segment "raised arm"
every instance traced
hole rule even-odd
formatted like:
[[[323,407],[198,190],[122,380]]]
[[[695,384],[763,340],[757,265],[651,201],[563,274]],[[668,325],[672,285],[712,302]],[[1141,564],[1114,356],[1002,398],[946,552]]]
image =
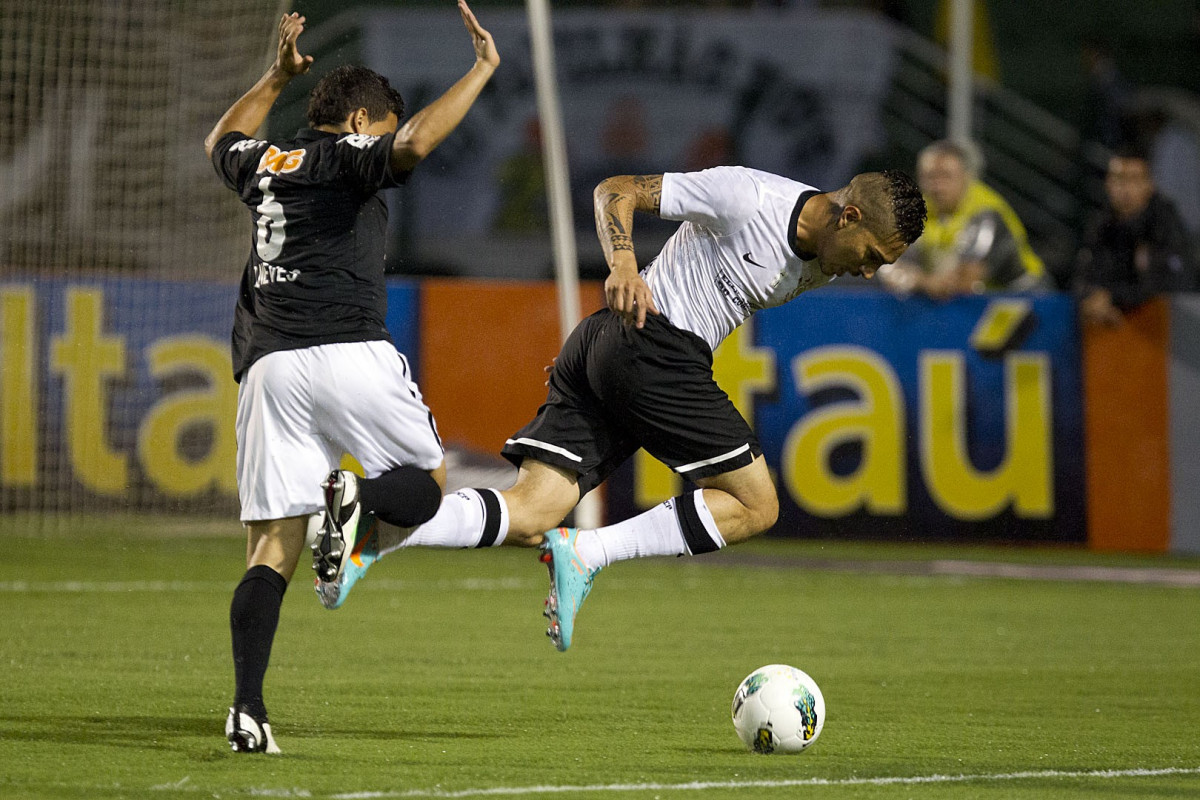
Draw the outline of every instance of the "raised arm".
[[[647,314],[659,314],[649,288],[639,274],[632,238],[633,212],[638,211],[658,216],[661,203],[662,175],[621,176],[607,178],[596,187],[593,194],[597,234],[611,273],[605,283],[606,300],[610,309],[641,329]]]
[[[264,122],[271,107],[285,86],[297,75],[307,73],[313,61],[312,56],[302,56],[296,48],[296,39],[304,29],[305,17],[295,13],[282,16],[279,25],[279,37],[275,61],[254,86],[233,104],[218,121],[204,141],[206,155],[211,158],[213,149],[220,138],[229,132],[236,131],[251,137]]]
[[[464,0],[458,0],[458,6],[465,25],[472,38],[476,59],[470,70],[439,98],[413,116],[396,134],[391,157],[392,170],[398,172],[409,171],[424,158],[459,124],[490,78],[500,61],[498,53],[490,33],[483,29]]]

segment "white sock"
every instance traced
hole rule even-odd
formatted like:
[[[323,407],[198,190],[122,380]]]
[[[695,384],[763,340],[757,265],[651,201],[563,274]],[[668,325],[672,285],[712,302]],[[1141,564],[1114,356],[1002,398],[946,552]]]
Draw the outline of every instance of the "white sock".
[[[381,538],[381,556],[403,547],[417,546],[447,548],[464,548],[486,546],[497,546],[503,542],[508,528],[508,512],[503,498],[498,492],[491,490],[464,489],[443,497],[441,505],[433,518],[412,530],[409,535],[398,541],[391,541]],[[485,542],[485,533],[494,531],[494,539]]]
[[[703,497],[703,489],[675,498],[625,521],[593,530],[581,530],[577,536],[576,549],[580,556],[590,568],[603,567],[615,562],[634,558],[667,555],[690,555],[713,551],[725,547],[725,542]],[[680,517],[692,520],[690,532],[685,532]],[[681,505],[688,512],[680,514]],[[689,535],[695,545],[689,546]]]
[[[686,544],[674,508],[675,500],[671,500],[654,507],[630,519],[594,530],[581,530],[577,537],[576,551],[590,568],[603,567],[615,562],[634,558],[665,555],[681,555],[687,553]]]

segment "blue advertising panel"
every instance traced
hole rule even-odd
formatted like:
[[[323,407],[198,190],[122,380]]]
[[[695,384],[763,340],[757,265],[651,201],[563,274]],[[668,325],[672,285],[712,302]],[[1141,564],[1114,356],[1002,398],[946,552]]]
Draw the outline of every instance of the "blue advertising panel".
[[[1086,541],[1079,330],[1069,296],[977,296],[942,303],[920,298],[899,299],[883,293],[831,288],[808,294],[785,306],[759,313],[717,350],[713,373],[755,428],[779,488],[781,511],[776,533],[802,536],[974,541],[1007,540],[1080,542]],[[661,466],[641,456],[610,483],[610,518],[621,518],[683,487],[664,480]]]
[[[31,279],[0,284],[0,493],[5,507],[67,508],[79,498],[106,499],[117,505],[209,509],[213,500],[236,498],[234,421],[237,391],[230,360],[230,334],[238,287],[228,284],[115,279]],[[390,286],[388,326],[399,347],[415,359],[419,337],[418,284],[406,281]]]

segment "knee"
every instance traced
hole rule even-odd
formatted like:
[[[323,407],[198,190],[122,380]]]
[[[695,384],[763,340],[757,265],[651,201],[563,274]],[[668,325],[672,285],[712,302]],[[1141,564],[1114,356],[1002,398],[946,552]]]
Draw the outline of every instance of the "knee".
[[[414,466],[402,466],[393,469],[373,479],[360,481],[360,498],[362,505],[386,523],[403,528],[419,525],[432,518],[440,506],[442,497],[442,486],[434,472],[426,471]]]
[[[403,495],[403,505],[393,510],[392,519],[386,519],[380,514],[380,518],[399,527],[413,527],[428,521],[435,515],[442,501],[442,484],[435,475],[415,467],[402,467],[405,472],[405,491]]]
[[[779,514],[779,504],[777,495],[773,487],[768,490],[757,494],[750,502],[745,504],[746,514],[745,524],[751,536],[760,534],[768,530],[776,524]]]
[[[778,520],[779,514],[779,503],[777,495],[774,491],[771,491],[761,513],[760,527],[759,532],[763,532],[774,526]]]
[[[533,547],[543,543],[545,532],[558,526],[580,499],[576,476],[563,469],[527,459],[521,466],[516,483],[508,489],[501,492],[507,510],[508,529],[505,535],[505,543],[517,546]]]

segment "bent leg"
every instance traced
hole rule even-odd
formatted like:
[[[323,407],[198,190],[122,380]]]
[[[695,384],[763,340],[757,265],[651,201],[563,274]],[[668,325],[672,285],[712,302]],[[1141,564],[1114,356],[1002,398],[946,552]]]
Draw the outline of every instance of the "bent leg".
[[[414,529],[403,529],[390,526],[380,529],[380,557],[403,547],[471,548],[504,545],[535,547],[542,543],[544,533],[558,525],[578,501],[579,492],[574,473],[527,458],[522,464],[515,484],[507,490],[481,489],[463,489],[445,496],[433,518]]]
[[[374,514],[379,520],[399,528],[412,527],[428,521],[436,514],[441,502],[446,480],[446,470],[443,462],[432,470],[424,470],[415,466],[407,465],[394,468],[370,479],[359,479],[359,500],[364,511]]]
[[[777,493],[763,457],[759,456],[749,465],[726,473],[696,480],[696,484],[703,489],[703,499],[709,510],[720,534],[726,544],[736,544],[767,530],[776,522],[779,510]]]
[[[592,531],[580,531],[576,541],[577,551],[589,567],[600,568],[617,561],[641,557],[671,555],[701,555],[740,542],[769,528],[778,515],[777,496],[762,456],[745,466],[719,475],[698,479],[700,490],[676,497],[627,520]]]
[[[508,533],[504,543],[524,547],[537,547],[543,543],[545,532],[558,526],[567,515],[579,502],[580,496],[577,476],[571,471],[526,457],[520,466],[516,483],[509,489],[500,493],[507,508]]]

